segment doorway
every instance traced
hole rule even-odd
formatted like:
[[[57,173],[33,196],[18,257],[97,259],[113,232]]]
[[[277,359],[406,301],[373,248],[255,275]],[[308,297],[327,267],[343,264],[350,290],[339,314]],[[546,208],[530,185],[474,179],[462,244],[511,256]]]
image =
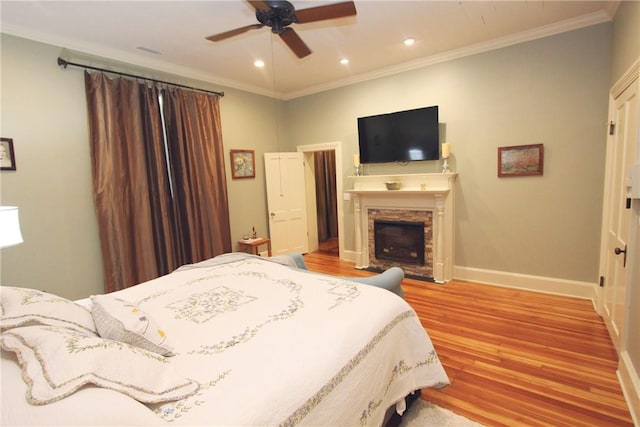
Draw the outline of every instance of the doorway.
[[[314,161],[315,190],[318,244],[318,252],[335,256],[339,256],[338,227],[337,222],[338,214],[337,210],[336,173],[335,150],[328,150],[326,151],[318,151],[313,153]]]
[[[298,146],[297,151],[304,153],[306,194],[312,196],[307,198],[307,203],[309,251],[314,252],[330,248],[331,254],[343,258],[344,250],[344,232],[342,202],[343,183],[342,166],[342,151],[339,143],[327,143]],[[321,192],[327,192],[326,203],[326,207],[320,207],[320,212],[334,211],[338,215],[334,216],[335,226],[328,220],[327,229],[337,228],[337,236],[333,237],[336,233],[335,231],[324,232],[325,225],[318,218],[318,202],[316,194]],[[319,182],[327,175],[333,175],[334,183]],[[324,188],[325,184],[330,186]]]

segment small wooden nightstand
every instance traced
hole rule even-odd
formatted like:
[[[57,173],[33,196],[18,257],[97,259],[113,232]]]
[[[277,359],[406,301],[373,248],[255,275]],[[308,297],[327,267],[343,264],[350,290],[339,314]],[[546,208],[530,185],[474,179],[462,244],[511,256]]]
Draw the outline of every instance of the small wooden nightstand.
[[[267,244],[268,257],[272,257],[272,251],[271,246],[270,239],[266,238],[255,238],[257,239],[239,240],[238,243],[241,247],[241,249],[246,250],[248,249],[249,253],[256,254],[254,255],[259,255],[259,246]]]

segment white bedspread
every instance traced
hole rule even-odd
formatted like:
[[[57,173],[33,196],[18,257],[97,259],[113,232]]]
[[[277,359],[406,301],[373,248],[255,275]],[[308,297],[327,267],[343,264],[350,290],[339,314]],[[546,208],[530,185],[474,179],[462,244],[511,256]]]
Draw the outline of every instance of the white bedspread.
[[[337,426],[380,425],[386,410],[411,391],[426,387],[443,387],[449,382],[431,343],[413,310],[403,299],[385,290],[344,280],[302,271],[254,257],[228,254],[195,265],[184,267],[175,272],[117,293],[119,297],[138,305],[161,325],[174,346],[176,355],[169,360],[182,375],[200,382],[201,388],[197,394],[182,400],[150,407],[157,417],[158,424],[232,426],[283,426],[294,425]],[[138,424],[137,414],[131,414],[130,425]],[[84,390],[66,399],[78,399]],[[45,406],[69,405],[63,401]],[[138,420],[140,424],[150,424],[146,418]],[[103,397],[102,405],[109,406],[109,401]],[[119,393],[104,390],[104,395]]]

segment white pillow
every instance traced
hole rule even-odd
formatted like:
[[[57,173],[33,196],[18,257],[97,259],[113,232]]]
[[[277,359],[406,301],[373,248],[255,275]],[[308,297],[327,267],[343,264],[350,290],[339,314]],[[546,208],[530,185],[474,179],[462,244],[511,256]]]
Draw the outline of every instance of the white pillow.
[[[5,331],[17,327],[31,325],[46,325],[67,327],[84,332],[97,333],[90,310],[64,298],[34,289],[4,286],[0,286],[0,307],[2,315],[0,323],[0,330]]]
[[[89,384],[121,392],[141,402],[148,403],[158,403],[182,399],[199,391],[199,384],[195,381],[183,378],[176,373],[169,360],[157,354],[121,342],[105,339],[67,328],[50,326],[28,326],[10,330],[2,334],[0,339],[3,350],[15,352],[22,368],[23,376],[28,387],[27,400],[30,404],[39,405],[55,402],[70,395],[83,386]]]
[[[93,318],[98,332],[101,337],[124,342],[162,355],[167,356],[173,356],[173,348],[168,341],[165,333],[149,315],[135,305],[124,300],[107,295],[91,296]]]

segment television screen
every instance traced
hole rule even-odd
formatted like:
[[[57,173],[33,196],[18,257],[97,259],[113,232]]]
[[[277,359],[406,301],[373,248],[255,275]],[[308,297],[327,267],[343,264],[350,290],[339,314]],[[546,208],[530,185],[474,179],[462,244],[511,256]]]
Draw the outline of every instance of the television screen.
[[[439,160],[438,106],[432,106],[423,108],[358,118],[358,129],[360,161],[364,163],[376,163]]]

